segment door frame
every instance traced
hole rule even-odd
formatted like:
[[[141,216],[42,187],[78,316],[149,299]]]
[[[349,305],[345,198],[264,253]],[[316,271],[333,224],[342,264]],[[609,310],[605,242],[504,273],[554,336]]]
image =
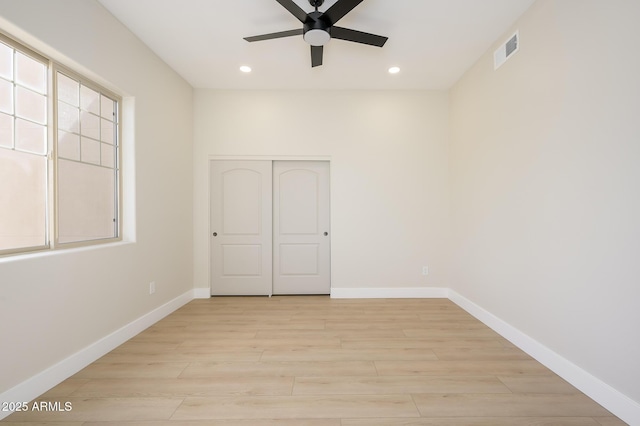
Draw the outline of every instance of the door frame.
[[[209,285],[209,295],[212,297],[220,297],[212,295],[212,261],[211,263],[212,249],[210,239],[213,231],[211,221],[211,162],[215,160],[242,161],[254,160],[275,161],[325,161],[329,163],[329,188],[333,187],[333,180],[331,170],[332,157],[325,155],[311,155],[307,156],[287,155],[215,155],[211,154],[207,156],[207,172],[206,176],[207,182],[207,195],[208,223],[207,227],[208,231],[207,243],[207,278]],[[333,211],[334,201],[333,203],[332,192],[330,189],[329,194],[329,220],[332,224]],[[333,266],[333,238],[331,238],[329,252],[329,264]],[[333,284],[333,269],[331,266],[330,271],[330,280]],[[269,297],[273,296],[273,284],[270,291]]]

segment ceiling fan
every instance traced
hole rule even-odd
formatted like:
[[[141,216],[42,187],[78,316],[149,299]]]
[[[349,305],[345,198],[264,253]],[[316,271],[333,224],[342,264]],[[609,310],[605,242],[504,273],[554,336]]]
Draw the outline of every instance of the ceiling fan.
[[[323,55],[323,46],[332,38],[381,47],[385,44],[388,38],[381,36],[345,28],[334,26],[338,21],[364,0],[339,0],[324,12],[317,11],[325,0],[308,0],[315,11],[307,13],[292,0],[276,0],[303,24],[302,29],[297,29],[243,38],[248,42],[252,42],[299,35],[303,35],[304,40],[311,45],[311,62],[313,67],[322,65]]]

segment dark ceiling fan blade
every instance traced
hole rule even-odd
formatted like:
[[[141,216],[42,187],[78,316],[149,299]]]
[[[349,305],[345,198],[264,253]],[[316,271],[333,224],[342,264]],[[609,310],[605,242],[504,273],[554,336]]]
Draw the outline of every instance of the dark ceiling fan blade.
[[[331,28],[331,37],[333,38],[380,47],[384,45],[388,39],[388,37],[381,36],[350,29],[335,26]]]
[[[307,13],[295,3],[291,0],[275,0],[279,3],[293,15],[301,22],[304,23],[307,18]]]
[[[311,53],[312,67],[314,67],[322,65],[323,55],[323,46],[311,46]]]
[[[335,4],[328,9],[322,16],[332,25],[342,18],[364,0],[338,0]]]
[[[267,40],[271,39],[280,38],[299,35],[303,35],[303,29],[295,29],[297,30],[292,30],[280,32],[261,35],[249,37],[245,37],[244,40],[251,42]]]

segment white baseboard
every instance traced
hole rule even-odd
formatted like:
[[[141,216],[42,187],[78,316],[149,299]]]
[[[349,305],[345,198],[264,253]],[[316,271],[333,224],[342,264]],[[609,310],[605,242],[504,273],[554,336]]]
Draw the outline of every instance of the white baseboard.
[[[640,425],[640,404],[639,404],[568,360],[486,310],[452,290],[448,290],[449,299],[541,363],[608,410],[621,419],[631,425]]]
[[[355,298],[448,298],[448,289],[436,287],[405,287],[403,288],[332,288],[330,298],[340,298],[344,299]]]
[[[456,292],[447,288],[425,287],[407,288],[332,288],[330,298],[448,298],[564,379],[618,417],[631,425],[640,425],[640,404],[631,399],[527,335]],[[150,326],[195,298],[210,298],[210,290],[206,288],[197,288],[187,292],[150,312],[55,365],[1,394],[0,401],[30,401],[42,394]],[[0,412],[0,419],[8,416],[11,412]]]
[[[0,394],[0,401],[31,401],[98,359],[147,328],[184,305],[194,299],[194,290],[190,290],[106,336],[74,354],[12,388]],[[0,412],[0,420],[12,412]]]
[[[194,298],[195,299],[207,299],[211,297],[211,289],[209,288],[194,288],[193,292]]]

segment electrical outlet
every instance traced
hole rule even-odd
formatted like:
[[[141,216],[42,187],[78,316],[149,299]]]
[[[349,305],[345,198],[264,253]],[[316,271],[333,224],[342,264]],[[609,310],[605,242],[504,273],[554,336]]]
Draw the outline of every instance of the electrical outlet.
[[[426,275],[425,276],[429,274],[429,267],[427,266],[423,266],[422,269],[422,275]]]
[[[154,294],[156,290],[156,285],[155,281],[151,281],[149,285],[149,294]]]

